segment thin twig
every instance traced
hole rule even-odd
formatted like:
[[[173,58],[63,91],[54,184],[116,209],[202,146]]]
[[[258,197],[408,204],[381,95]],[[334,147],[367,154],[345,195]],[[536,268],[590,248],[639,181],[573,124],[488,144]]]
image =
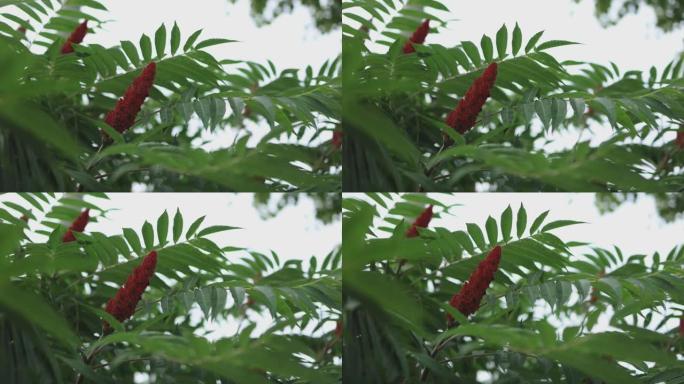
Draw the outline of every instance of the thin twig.
[[[395,275],[398,277],[400,277],[401,270],[405,263],[406,263],[406,259],[400,259],[398,266],[396,270]]]
[[[434,359],[439,352],[444,349],[449,342],[453,340],[457,336],[450,336],[443,340],[439,343],[433,347],[429,354],[430,358]],[[420,382],[426,382],[429,374],[429,369],[426,367],[424,367],[421,373]]]
[[[121,175],[126,174],[138,172],[148,171],[152,169],[151,168],[147,168],[143,167],[143,168],[136,169],[132,169],[128,170],[121,174]],[[111,174],[99,174],[101,175],[97,175],[93,176],[96,180],[99,180],[111,177]]]
[[[98,149],[94,155],[92,156],[95,157],[100,154],[104,147],[105,146],[104,139],[103,139]],[[90,173],[88,172],[100,161],[95,161],[87,166],[85,170],[86,173]],[[77,192],[83,192],[85,188],[83,184],[77,184]]]
[[[121,362],[122,363],[127,363],[131,362],[144,361],[150,360],[153,358],[151,357],[146,357],[144,358],[138,358],[126,360]],[[99,364],[92,367],[94,369],[96,369],[104,367],[112,364],[112,362],[108,362],[100,364]]]
[[[318,356],[317,361],[320,362],[324,359],[326,353],[338,342],[340,338],[336,335],[333,339],[327,342],[326,343],[321,351]]]
[[[95,355],[101,351],[104,346],[99,346],[99,347],[92,349],[88,355],[84,357],[83,361],[85,365],[89,365],[92,360],[95,356]],[[76,378],[75,383],[76,384],[82,384],[84,378],[83,373],[79,372]]]

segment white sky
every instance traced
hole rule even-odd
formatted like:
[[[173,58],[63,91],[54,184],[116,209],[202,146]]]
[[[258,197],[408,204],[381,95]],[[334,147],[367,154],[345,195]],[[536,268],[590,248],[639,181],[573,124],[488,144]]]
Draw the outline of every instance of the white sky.
[[[671,223],[664,222],[657,213],[653,196],[641,194],[636,201],[623,204],[615,211],[602,215],[595,206],[594,194],[584,193],[573,194],[567,193],[476,193],[432,194],[427,195],[447,205],[462,204],[449,210],[451,214],[443,214],[442,207],[436,207],[434,211],[442,216],[431,221],[430,227],[443,227],[452,230],[465,230],[465,224],[469,222],[476,223],[484,230],[484,224],[489,214],[500,222],[500,214],[510,204],[513,210],[514,218],[521,203],[526,207],[528,221],[528,229],[534,219],[544,211],[551,210],[545,222],[563,219],[587,222],[551,231],[564,241],[579,241],[603,248],[612,249],[613,245],[619,247],[625,256],[636,254],[646,254],[647,265],[651,266],[652,256],[655,251],[661,252],[661,261],[673,247],[684,243],[684,219],[681,218]],[[558,320],[549,315],[550,309],[547,303],[539,299],[534,313],[537,318],[548,317],[552,324],[560,325],[559,330],[570,325],[575,325],[579,322],[578,318]],[[602,315],[592,332],[602,332],[610,329],[609,322],[612,310]],[[362,198],[376,206],[381,217],[385,217],[387,211],[361,194],[345,194],[345,197],[352,197]],[[672,318],[664,329],[674,328],[678,322]],[[586,248],[573,248],[573,255],[581,255]],[[654,325],[663,317],[654,314]],[[576,300],[576,296],[573,292],[572,301]],[[381,224],[376,220],[375,225]]]
[[[128,227],[135,229],[140,236],[142,224],[147,220],[156,228],[156,220],[166,209],[170,217],[170,228],[176,208],[180,208],[184,221],[185,231],[193,221],[201,216],[206,215],[202,228],[214,225],[227,225],[243,228],[210,235],[211,239],[221,246],[243,247],[267,254],[272,250],[278,254],[282,261],[289,259],[307,259],[311,256],[324,257],[333,247],[341,242],[341,229],[339,221],[326,225],[316,221],[313,201],[303,196],[296,206],[287,206],[275,218],[263,220],[253,205],[252,193],[109,193],[109,200],[86,197],[86,200],[108,211],[105,218],[99,217],[97,222],[88,223],[87,231],[96,231],[111,235],[121,234],[121,228]],[[6,194],[0,197],[0,201],[13,201],[28,207],[24,200],[13,194]],[[36,240],[43,241],[45,237],[37,236]],[[96,212],[91,212],[91,216],[97,216]],[[36,215],[39,221],[44,217]]]
[[[480,0],[476,1],[452,0],[443,2],[452,12],[438,12],[434,14],[449,23],[438,32],[429,34],[425,43],[435,43],[447,46],[453,46],[465,40],[473,41],[479,48],[481,36],[485,33],[494,40],[497,30],[505,23],[509,32],[509,45],[515,23],[519,24],[523,34],[523,48],[531,36],[541,30],[546,31],[539,42],[551,40],[568,40],[582,44],[555,48],[546,51],[560,60],[573,60],[593,62],[607,66],[613,61],[623,73],[628,70],[641,70],[647,72],[653,64],[660,74],[666,65],[684,50],[684,34],[682,28],[666,34],[655,27],[656,20],[654,11],[645,5],[637,13],[626,16],[615,26],[603,28],[594,14],[594,0],[583,0],[578,4],[571,0],[540,1],[536,0]],[[591,131],[581,134],[578,130],[562,133],[547,134],[548,142],[544,142],[544,151],[556,151],[571,148],[579,140],[590,140],[592,145],[596,145],[610,138],[614,132],[607,123],[599,124],[592,120],[590,124]],[[673,141],[675,132],[667,132],[658,143]],[[534,132],[542,129],[537,118],[533,125]],[[380,53],[386,51],[386,47],[375,46]],[[649,140],[655,137],[654,133],[649,136]],[[670,128],[666,123],[662,128]]]
[[[545,31],[540,42],[551,40],[568,40],[582,44],[555,48],[546,51],[560,60],[573,60],[593,62],[609,67],[612,60],[623,73],[629,70],[640,70],[645,72],[648,79],[648,69],[655,64],[659,75],[668,63],[684,50],[684,31],[681,29],[666,33],[655,28],[656,19],[653,9],[645,5],[635,14],[628,15],[615,26],[603,28],[594,14],[594,0],[583,0],[578,4],[571,0],[540,1],[536,0],[518,0],[514,1],[494,0],[464,1],[449,1],[450,14],[441,13],[444,20],[451,20],[446,29],[428,37],[426,41],[450,46],[462,40],[470,40],[479,46],[482,34],[486,34],[495,40],[495,34],[504,22],[508,27],[510,40],[516,21],[523,32],[523,48],[532,35],[541,30]],[[614,132],[607,123],[599,124],[592,120],[590,124],[591,132],[582,134],[578,131],[547,135],[552,140],[543,147],[547,152],[572,148],[580,136],[583,141],[589,139],[594,146],[610,138]],[[675,139],[675,132],[667,132],[658,143],[664,143]],[[535,122],[535,129],[542,130],[538,118]],[[663,128],[668,128],[667,124],[663,124]],[[655,132],[648,137],[655,137]]]
[[[269,25],[258,27],[250,16],[250,0],[239,0],[235,5],[226,0],[205,0],[191,1],[169,0],[102,0],[108,12],[87,10],[103,22],[101,28],[86,36],[82,44],[97,43],[106,47],[118,45],[121,40],[131,40],[137,47],[140,36],[144,33],[154,41],[154,33],[163,22],[166,26],[168,40],[174,21],[178,24],[181,31],[181,49],[189,36],[198,29],[204,29],[198,41],[210,38],[224,38],[239,41],[208,48],[207,51],[219,60],[225,59],[256,62],[267,66],[268,58],[272,61],[279,72],[287,68],[300,69],[302,74],[307,65],[311,65],[315,71],[327,60],[331,60],[341,53],[341,33],[339,29],[323,34],[316,29],[309,10],[298,5],[292,13],[282,15]],[[229,146],[238,134],[237,130],[227,129],[215,133],[203,132],[202,139],[211,141],[202,148],[213,150]],[[244,121],[252,136],[248,144],[255,145],[270,129],[264,121],[256,125],[252,121]],[[330,132],[325,132],[315,143],[319,143],[333,137]],[[195,116],[190,126],[195,129],[202,126],[200,119]],[[91,33],[96,25],[90,22]],[[292,138],[287,142],[297,142]],[[31,40],[35,35],[29,34]],[[232,113],[228,105],[228,113]],[[36,50],[42,53],[42,48]],[[167,53],[169,48],[167,40]]]
[[[562,60],[574,60],[594,62],[608,66],[610,61],[615,62],[622,71],[631,70],[641,70],[646,71],[654,64],[660,71],[684,49],[684,35],[681,29],[666,33],[655,28],[655,12],[645,5],[637,13],[626,16],[615,26],[603,28],[594,14],[594,0],[584,0],[578,4],[571,0],[555,0],[551,1],[525,0],[508,1],[502,0],[481,0],[477,1],[454,0],[442,1],[452,12],[429,11],[447,23],[445,27],[440,27],[438,33],[430,33],[426,40],[426,44],[434,43],[446,46],[454,46],[465,40],[473,41],[479,48],[481,36],[485,33],[494,40],[496,33],[502,24],[506,24],[509,32],[509,49],[513,29],[517,21],[523,34],[523,48],[531,36],[541,30],[545,31],[540,41],[555,40],[568,40],[582,44],[550,49],[549,53]],[[374,45],[374,50],[386,51],[386,46]],[[377,39],[378,35],[375,31],[370,37]],[[434,29],[438,24],[433,22],[430,26]]]
[[[165,22],[168,36],[175,20],[178,24],[182,35],[182,45],[190,34],[201,27],[204,31],[199,38],[227,38],[238,42],[211,47],[207,50],[218,59],[244,60],[253,61],[266,65],[269,58],[279,71],[288,68],[304,69],[308,65],[312,65],[315,71],[324,61],[334,59],[341,51],[340,32],[336,31],[323,35],[315,27],[308,10],[298,5],[291,14],[282,15],[269,25],[257,27],[250,14],[250,2],[246,0],[231,4],[226,0],[181,1],[177,0],[148,0],[143,2],[134,0],[103,1],[110,11],[103,14],[103,20],[110,20],[94,35],[89,35],[84,42],[94,42],[109,46],[119,44],[119,40],[130,40],[136,43],[143,32],[154,40],[154,31]],[[212,141],[203,146],[207,151],[229,146],[238,134],[237,130],[227,129],[213,133],[204,132],[202,139]],[[246,126],[252,134],[249,144],[254,146],[270,129],[264,121],[258,124],[246,120]],[[317,142],[328,140],[332,137],[332,133],[324,133]],[[201,127],[201,121],[195,115],[192,127]]]
[[[451,209],[453,215],[435,219],[434,225],[462,229],[465,222],[473,222],[483,227],[488,216],[492,215],[499,222],[501,212],[510,204],[515,215],[521,203],[526,207],[529,227],[533,219],[546,210],[551,210],[545,222],[563,219],[582,221],[588,223],[557,229],[552,232],[564,240],[584,241],[597,246],[610,249],[616,244],[626,254],[652,254],[655,250],[665,255],[676,245],[682,244],[684,240],[681,235],[684,231],[684,219],[667,224],[656,213],[654,199],[648,195],[641,195],[635,203],[626,203],[613,212],[601,215],[596,207],[593,194],[587,193],[491,193],[487,194],[473,193],[461,193],[452,195],[428,194],[441,202],[462,205]]]
[[[140,228],[147,219],[156,229],[156,220],[166,208],[170,216],[170,229],[176,209],[179,206],[184,219],[184,233],[192,222],[201,215],[207,215],[201,228],[213,225],[229,225],[243,228],[209,235],[209,238],[222,247],[229,246],[241,247],[267,254],[272,250],[276,252],[282,262],[292,259],[304,260],[303,267],[308,268],[308,261],[311,256],[316,256],[319,266],[326,254],[341,245],[341,222],[338,220],[328,225],[316,221],[313,201],[305,197],[301,198],[296,206],[285,207],[275,218],[263,220],[253,206],[252,194],[204,193],[112,193],[109,200],[85,198],[103,209],[116,209],[107,213],[107,217],[87,226],[86,232],[96,231],[111,235],[122,234],[121,228],[130,227],[134,229],[141,235]],[[207,328],[211,334],[206,336],[212,340],[234,334],[238,327],[238,322],[231,318],[228,322],[214,321]],[[271,326],[272,320],[269,314],[265,312],[264,316],[249,315],[258,324],[255,332],[259,333]],[[0,196],[0,202],[11,201],[28,207],[27,203],[13,193]],[[200,321],[203,315],[197,307],[193,314],[194,321]],[[239,259],[245,253],[236,252],[227,254],[228,258]],[[334,328],[334,324],[328,324],[318,332],[325,333]],[[232,296],[228,295],[228,306],[233,305]],[[40,236],[37,240],[44,241],[44,237]],[[40,221],[41,216],[36,215]]]
[[[341,241],[340,222],[335,222],[328,226],[316,221],[313,202],[307,198],[301,198],[298,205],[285,208],[279,215],[272,219],[263,220],[253,206],[252,194],[248,193],[235,194],[221,193],[148,193],[132,194],[115,193],[109,194],[111,201],[100,200],[96,203],[103,208],[120,209],[107,214],[108,218],[87,228],[109,234],[119,234],[122,227],[130,227],[139,230],[146,219],[156,226],[157,217],[166,209],[169,213],[171,222],[178,206],[183,214],[186,228],[198,217],[207,215],[201,227],[216,225],[227,225],[241,227],[241,230],[234,230],[211,235],[211,239],[221,246],[229,246],[244,247],[268,254],[272,250],[278,254],[282,261],[289,259],[307,259],[311,256],[324,257],[332,248]]]
[[[565,241],[580,241],[611,250],[614,245],[619,247],[625,255],[638,254],[652,255],[657,250],[663,257],[675,246],[683,243],[684,220],[680,219],[671,223],[664,222],[657,213],[653,197],[642,193],[636,201],[623,204],[613,212],[601,214],[596,207],[594,194],[588,193],[462,193],[449,194],[429,193],[428,196],[447,205],[461,204],[451,208],[449,214],[444,214],[442,208],[436,207],[434,211],[440,213],[441,217],[432,220],[430,226],[439,226],[453,230],[465,229],[465,223],[472,222],[483,228],[489,214],[499,222],[501,213],[510,204],[513,210],[514,218],[521,203],[526,207],[528,221],[528,227],[537,216],[547,210],[551,211],[544,222],[566,219],[580,221],[587,223],[557,229],[551,231]],[[345,194],[345,197],[360,197],[368,201],[373,202],[361,194]],[[382,217],[387,211],[377,205]],[[581,248],[575,248],[577,255]]]
[[[613,212],[602,215],[595,206],[593,194],[543,193],[461,193],[451,195],[439,194],[428,194],[433,198],[446,204],[463,204],[450,210],[454,216],[446,215],[431,222],[432,225],[465,230],[465,222],[474,222],[484,228],[485,221],[490,214],[499,222],[501,212],[510,204],[513,210],[515,223],[515,215],[521,203],[526,207],[528,219],[528,228],[537,215],[547,210],[551,210],[545,222],[563,219],[583,221],[588,224],[579,224],[551,231],[565,241],[582,241],[599,247],[612,249],[613,244],[620,248],[625,256],[636,254],[645,254],[648,266],[655,251],[660,252],[661,261],[673,247],[684,243],[684,219],[679,219],[671,223],[664,222],[657,213],[653,196],[642,194],[635,202],[625,203]],[[565,327],[579,324],[582,319],[574,315],[569,319],[559,319],[551,315],[551,310],[548,304],[540,299],[536,304],[534,312],[537,319],[546,318],[561,332]],[[608,310],[601,315],[592,333],[614,330],[610,325],[610,319],[614,311]],[[670,319],[662,330],[668,330],[678,326],[677,319]],[[657,324],[663,317],[654,312],[654,321],[650,324]],[[480,375],[479,379],[486,383],[489,375]],[[581,248],[575,248],[574,254],[579,256]],[[571,297],[573,303],[577,297],[574,293]],[[663,313],[673,313],[665,309]]]
[[[508,1],[500,0],[488,0],[470,1],[458,0],[447,2],[452,14],[439,14],[446,20],[452,20],[445,30],[441,30],[438,35],[430,35],[426,41],[448,45],[452,45],[462,40],[470,40],[479,45],[482,34],[486,34],[493,38],[502,24],[507,23],[510,38],[514,26],[517,21],[523,33],[523,47],[534,33],[545,30],[541,40],[566,40],[578,42],[583,44],[551,49],[549,53],[558,58],[588,61],[609,65],[609,61],[614,61],[623,72],[628,69],[647,70],[654,64],[661,72],[665,65],[684,49],[684,35],[681,29],[670,33],[663,33],[655,28],[655,15],[652,9],[646,6],[642,7],[638,13],[628,15],[615,26],[607,28],[602,27],[594,14],[594,0],[583,0],[578,4],[571,0],[555,0],[551,1],[525,0]]]
[[[248,60],[255,61],[265,64],[267,59],[272,60],[278,69],[293,68],[302,68],[310,64],[316,68],[326,60],[333,58],[341,52],[340,31],[323,35],[315,28],[307,8],[297,7],[292,14],[282,15],[269,25],[257,27],[250,15],[249,1],[241,0],[232,5],[226,0],[181,1],[177,0],[148,0],[144,1],[128,0],[106,0],[102,2],[110,9],[105,13],[99,13],[107,23],[96,34],[87,36],[85,42],[94,42],[108,46],[118,44],[120,40],[130,40],[136,43],[143,32],[153,39],[154,32],[164,22],[169,33],[174,21],[178,23],[182,36],[182,45],[191,33],[200,28],[205,29],[200,38],[225,38],[240,41],[211,48],[208,50],[219,59]]]

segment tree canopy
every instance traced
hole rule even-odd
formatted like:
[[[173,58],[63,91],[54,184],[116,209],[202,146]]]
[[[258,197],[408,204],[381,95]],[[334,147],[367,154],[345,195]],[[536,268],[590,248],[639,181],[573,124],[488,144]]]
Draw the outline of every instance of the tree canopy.
[[[340,330],[334,325],[340,319],[341,257],[338,244],[331,244],[329,254],[312,256],[305,269],[304,258],[281,260],[276,249],[267,254],[232,246],[220,240],[220,233],[237,230],[236,221],[211,226],[203,224],[204,216],[188,217],[183,214],[183,207],[148,218],[140,228],[122,228],[116,233],[94,232],[86,225],[81,233],[73,229],[74,241],[67,241],[65,222],[70,223],[85,209],[90,209],[89,222],[108,220],[108,211],[99,207],[108,195],[54,195],[42,194],[21,194],[21,199],[2,198],[0,212],[0,367],[4,383],[60,383],[67,382],[102,383],[134,382],[134,377],[142,375],[158,382],[289,383],[336,383],[341,374]],[[133,304],[131,316],[120,322],[108,305],[123,285],[129,292],[142,277],[140,268],[154,252],[157,265],[139,302]],[[209,329],[223,327],[218,337],[208,338]]]
[[[331,58],[319,68],[277,69],[277,59],[263,63],[213,57],[211,47],[233,42],[239,36],[204,36],[201,29],[190,33],[175,23],[141,31],[139,41],[121,41],[119,45],[109,47],[88,43],[88,37],[101,32],[103,21],[93,15],[107,9],[98,0],[37,1],[0,1],[0,59],[3,69],[0,97],[0,189],[14,191],[129,191],[134,188],[152,191],[339,191],[340,153],[330,139],[340,116],[339,58]],[[152,62],[157,65],[152,87],[135,97],[135,80]],[[86,35],[72,44],[71,36],[85,20],[89,22]],[[269,127],[265,135],[253,137],[253,125]],[[114,110],[132,107],[132,112],[112,115]],[[143,104],[139,114],[131,105],[133,100]]]
[[[343,21],[343,60],[344,190],[355,191],[678,191],[683,189],[684,144],[674,140],[684,124],[683,58],[675,59],[663,68],[652,68],[647,73],[621,68],[614,63],[596,63],[571,60],[561,61],[553,56],[553,48],[578,44],[570,40],[545,40],[543,31],[527,32],[523,21],[488,32],[478,41],[456,41],[447,45],[431,43],[431,36],[441,33],[446,22],[439,15],[458,15],[458,8],[450,11],[448,2],[413,0],[402,2],[383,2],[356,0],[348,2]],[[404,48],[426,19],[431,27],[425,41],[412,44],[413,52]],[[457,130],[458,121],[451,118],[460,109],[477,116],[462,116],[467,122],[472,117],[474,124]],[[593,130],[609,130],[607,139],[595,139]],[[496,66],[494,81],[484,70]]]
[[[343,235],[344,381],[396,383],[550,382],[557,383],[677,383],[684,371],[681,359],[684,330],[683,321],[682,270],[684,246],[677,245],[667,253],[629,254],[619,247],[620,232],[556,215],[553,207],[534,213],[522,205],[509,206],[500,213],[482,208],[489,216],[482,224],[458,215],[458,207],[441,194],[374,194],[347,196],[343,202]],[[612,248],[603,248],[567,234],[577,225],[590,225],[619,244]],[[417,229],[418,236],[410,236],[426,206],[431,204],[434,219],[441,218],[443,225],[422,222]],[[464,299],[474,306],[474,313],[462,313],[458,303]],[[492,281],[480,286],[493,266],[497,266]],[[473,295],[483,288],[482,297],[466,298],[457,295]],[[496,248],[500,248],[500,261],[496,262]],[[557,235],[562,227],[566,236]]]

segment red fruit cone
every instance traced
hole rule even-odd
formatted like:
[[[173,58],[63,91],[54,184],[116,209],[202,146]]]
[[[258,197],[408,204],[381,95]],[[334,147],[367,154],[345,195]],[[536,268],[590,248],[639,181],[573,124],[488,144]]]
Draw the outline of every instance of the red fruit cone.
[[[343,141],[343,132],[341,131],[336,130],[334,131],[333,132],[332,145],[333,149],[338,150],[341,148]]]
[[[445,123],[455,129],[462,134],[474,127],[477,118],[490,94],[491,89],[495,83],[498,67],[496,63],[491,63],[485,70],[482,75],[475,80],[465,94],[456,107],[448,116]]]
[[[682,131],[678,131],[677,134],[675,142],[678,149],[684,149],[684,130],[680,130]]]
[[[153,250],[145,257],[140,265],[133,270],[122,287],[117,292],[115,296],[109,300],[106,306],[106,311],[114,317],[121,323],[131,317],[134,313],[138,303],[141,299],[143,293],[149,284],[151,279],[154,275],[157,262],[157,252]],[[106,321],[104,325],[105,333],[112,329]]]
[[[406,232],[405,235],[408,238],[410,238],[418,236],[418,228],[426,228],[431,220],[433,215],[432,209],[434,205],[429,205],[415,220]]]
[[[74,231],[79,233],[83,232],[89,220],[89,209],[86,209],[75,219],[63,237],[63,243],[72,242],[76,240],[75,236],[73,234]]]
[[[123,97],[119,99],[114,109],[106,115],[105,122],[122,134],[134,124],[136,116],[140,112],[142,105],[147,97],[154,82],[156,71],[156,62],[151,62],[133,82],[126,91]]]
[[[87,32],[87,20],[77,26],[72,33],[67,39],[67,40],[63,45],[61,49],[61,54],[66,54],[74,52],[72,44],[80,44],[83,40]]]
[[[336,327],[334,333],[337,338],[341,338],[343,335],[343,325],[341,320],[338,320],[336,323]]]
[[[429,19],[426,19],[414,32],[407,42],[405,44],[402,51],[406,54],[409,54],[415,52],[415,47],[414,49],[413,44],[423,44],[429,31]]]
[[[487,256],[483,261],[479,263],[475,270],[461,288],[459,292],[452,297],[449,304],[461,312],[464,316],[468,316],[477,311],[489,285],[494,278],[494,275],[498,268],[501,256],[501,246],[496,246]],[[450,324],[453,322],[453,317],[448,314],[448,320]]]

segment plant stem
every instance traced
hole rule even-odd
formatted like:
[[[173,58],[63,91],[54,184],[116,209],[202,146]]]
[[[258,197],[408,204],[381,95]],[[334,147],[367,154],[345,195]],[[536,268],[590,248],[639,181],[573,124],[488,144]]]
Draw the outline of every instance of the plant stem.
[[[88,355],[84,357],[83,361],[85,365],[89,365],[92,360],[96,354],[100,352],[103,347],[103,345],[92,350]],[[82,373],[78,373],[77,378],[76,376],[75,384],[82,384],[84,377]]]
[[[450,336],[439,343],[433,347],[429,354],[430,358],[434,358],[440,351],[444,349],[449,342],[453,340],[456,336]],[[426,382],[427,379],[429,374],[429,371],[427,367],[424,367],[421,373],[420,382]]]
[[[136,358],[123,361],[120,363],[125,363],[134,362],[151,360],[153,358],[151,357],[145,357],[143,358]],[[111,362],[108,362],[106,363],[101,364],[94,366],[93,365],[93,369],[101,368],[107,366],[111,364]]]
[[[317,362],[321,362],[325,357],[325,354],[339,341],[339,337],[336,336],[331,340],[325,343],[324,347],[318,355]]]
[[[398,266],[396,270],[395,274],[398,278],[400,276],[402,267],[403,267],[406,262],[406,259],[401,259],[399,262]]]
[[[92,162],[86,166],[85,172],[87,173],[98,163],[96,162]],[[100,145],[94,156],[96,156],[100,154],[103,149],[105,145],[103,140]],[[82,184],[77,184],[76,192],[83,192],[85,188],[86,187]]]

